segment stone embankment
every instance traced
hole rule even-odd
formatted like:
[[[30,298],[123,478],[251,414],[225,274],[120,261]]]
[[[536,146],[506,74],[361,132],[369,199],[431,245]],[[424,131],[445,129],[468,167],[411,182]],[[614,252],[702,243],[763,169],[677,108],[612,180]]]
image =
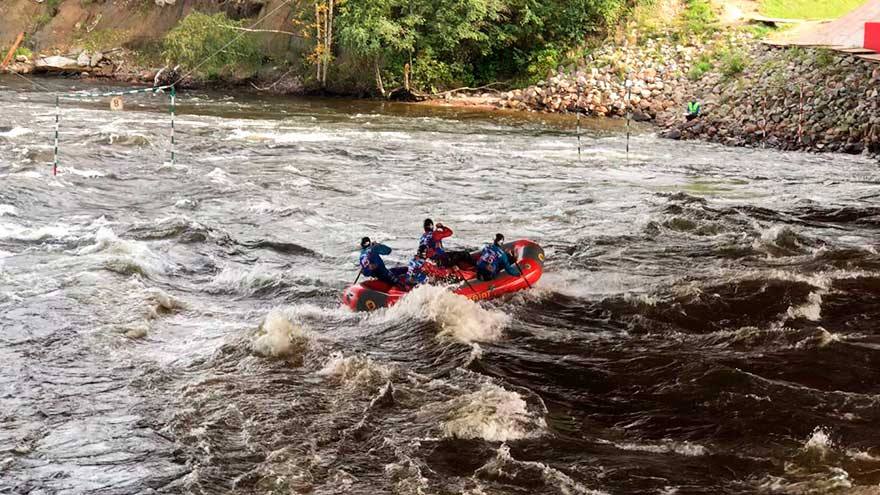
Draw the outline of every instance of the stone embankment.
[[[880,64],[868,62],[851,55],[820,49],[783,48],[755,45],[750,52],[750,64],[737,78],[726,78],[714,73],[692,84],[691,92],[699,96],[703,105],[703,116],[685,123],[680,112],[669,112],[657,119],[662,127],[661,136],[676,139],[698,139],[736,146],[764,146],[788,150],[831,151],[856,154],[864,152],[880,153]]]
[[[747,32],[732,30],[708,40],[690,39],[685,43],[673,41],[676,36],[663,36],[626,46],[607,45],[593,53],[581,67],[558,70],[535,86],[502,93],[496,103],[500,107],[518,110],[552,112],[577,112],[602,117],[625,117],[629,108],[636,120],[654,121],[660,128],[660,135],[672,139],[698,139],[734,146],[770,147],[787,150],[824,151],[880,154],[880,65],[851,55],[822,49],[781,48],[764,45]],[[689,122],[684,119],[686,103],[693,99],[702,104],[702,116]],[[628,106],[626,79],[633,82]],[[742,66],[729,63],[732,53]]]
[[[500,107],[521,110],[560,112],[579,112],[596,116],[626,116],[628,107],[628,97],[635,119],[640,120],[653,120],[668,110],[680,108],[689,97],[691,82],[688,76],[702,54],[712,51],[715,46],[723,45],[727,50],[753,43],[752,34],[732,31],[710,39],[696,37],[676,42],[673,34],[663,34],[646,40],[642,43],[623,46],[605,45],[587,57],[583,66],[577,68],[561,69],[535,86],[503,93],[498,103]],[[631,92],[628,96],[627,80],[631,82]]]

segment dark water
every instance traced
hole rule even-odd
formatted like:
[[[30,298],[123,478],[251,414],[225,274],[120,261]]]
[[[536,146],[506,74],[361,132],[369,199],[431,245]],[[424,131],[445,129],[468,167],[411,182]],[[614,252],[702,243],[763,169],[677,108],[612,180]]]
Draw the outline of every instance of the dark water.
[[[52,98],[18,80],[3,79],[0,98],[0,493],[119,494],[177,493],[622,494],[877,493],[880,489],[880,267],[877,237],[880,226],[880,170],[869,159],[722,148],[636,135],[628,162],[618,124],[591,123],[579,162],[569,119],[535,119],[360,102],[284,100],[197,94],[182,94],[176,165],[168,163],[168,118],[164,96],[127,98],[125,113],[109,112],[106,102],[64,102],[60,175],[51,177]],[[548,272],[533,291],[478,305],[433,287],[419,289],[393,309],[363,316],[340,308],[337,295],[354,277],[355,245],[363,234],[387,241],[401,262],[412,253],[425,215],[454,227],[457,246],[475,247],[500,230],[510,239],[528,237],[546,246]]]

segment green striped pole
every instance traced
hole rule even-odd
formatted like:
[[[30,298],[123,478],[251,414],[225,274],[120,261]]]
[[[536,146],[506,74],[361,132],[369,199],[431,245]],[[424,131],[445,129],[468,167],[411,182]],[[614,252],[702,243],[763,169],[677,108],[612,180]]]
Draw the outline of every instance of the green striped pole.
[[[172,168],[175,164],[175,116],[176,94],[176,88],[172,84],[170,95],[170,102],[171,124],[171,162]]]
[[[59,129],[60,125],[60,100],[59,96],[56,96],[55,103],[55,121],[54,144],[54,157],[53,172],[53,176],[57,176],[58,160]]]

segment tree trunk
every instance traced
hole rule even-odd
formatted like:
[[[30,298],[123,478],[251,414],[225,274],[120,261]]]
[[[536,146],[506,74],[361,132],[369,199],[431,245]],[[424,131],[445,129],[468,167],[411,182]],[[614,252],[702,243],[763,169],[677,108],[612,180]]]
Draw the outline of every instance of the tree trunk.
[[[380,68],[378,58],[375,61],[375,74],[376,78],[377,88],[382,96],[385,97],[386,93],[382,80]]]
[[[316,0],[315,5],[315,18],[316,40],[315,54],[316,56],[316,78],[319,82],[321,81],[323,54],[322,49],[322,36],[321,32],[322,30],[321,9],[320,2]]]
[[[324,45],[325,53],[325,58],[323,66],[322,81],[322,86],[326,86],[327,73],[332,57],[333,20],[334,12],[334,0],[329,0],[325,17],[326,26],[325,29],[325,41]]]

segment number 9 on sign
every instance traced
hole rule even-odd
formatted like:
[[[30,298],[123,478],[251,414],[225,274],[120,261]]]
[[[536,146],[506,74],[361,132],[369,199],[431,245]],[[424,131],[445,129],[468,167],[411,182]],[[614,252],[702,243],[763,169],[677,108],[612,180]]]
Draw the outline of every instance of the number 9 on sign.
[[[118,111],[124,110],[124,106],[122,97],[116,96],[117,97],[113,97],[110,101],[110,106],[111,110]]]

